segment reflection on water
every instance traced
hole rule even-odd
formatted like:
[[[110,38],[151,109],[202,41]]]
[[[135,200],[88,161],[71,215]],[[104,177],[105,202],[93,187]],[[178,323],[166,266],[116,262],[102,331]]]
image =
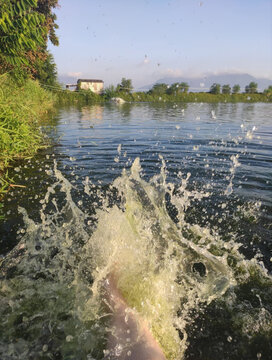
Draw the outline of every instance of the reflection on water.
[[[126,104],[60,109],[55,137],[56,144],[33,158],[17,165],[11,176],[27,188],[11,190],[5,201],[6,221],[0,224],[2,255],[15,248],[2,259],[0,296],[2,324],[0,330],[0,359],[102,359],[108,333],[113,330],[105,317],[105,309],[101,304],[101,281],[113,265],[118,263],[119,286],[130,305],[145,317],[169,359],[269,359],[272,349],[272,300],[271,285],[272,221],[272,141],[271,104],[204,104],[168,105],[163,103],[155,106],[147,104]]]
[[[80,113],[80,119],[83,121],[88,121],[92,124],[90,125],[97,125],[102,122],[103,118],[103,112],[104,108],[100,105],[94,105],[92,106],[85,106],[81,108]]]

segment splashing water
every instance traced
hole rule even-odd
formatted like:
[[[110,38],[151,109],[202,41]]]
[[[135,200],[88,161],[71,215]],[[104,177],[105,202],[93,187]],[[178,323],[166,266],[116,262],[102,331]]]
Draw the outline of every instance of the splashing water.
[[[55,162],[54,173],[57,182],[48,188],[40,213],[41,222],[36,224],[22,207],[26,232],[19,243],[2,261],[0,287],[0,313],[2,321],[0,329],[0,349],[1,359],[102,359],[106,350],[108,334],[113,332],[110,320],[111,316],[103,301],[103,282],[111,270],[115,269],[118,280],[118,286],[129,306],[146,320],[154,336],[160,344],[167,359],[182,359],[189,344],[188,329],[194,322],[193,313],[198,314],[209,304],[224,298],[226,306],[235,308],[234,288],[244,283],[254,275],[271,285],[271,279],[264,268],[259,265],[257,259],[247,260],[239,253],[239,247],[234,238],[226,242],[212,229],[187,222],[185,215],[193,200],[208,197],[208,193],[187,190],[190,174],[182,179],[179,187],[167,182],[164,161],[160,173],[148,181],[142,179],[140,162],[137,158],[129,171],[124,170],[111,186],[107,195],[96,192],[98,199],[94,199],[92,192],[95,188],[87,177],[84,184],[85,194],[89,202],[94,202],[95,214],[86,214],[73,201],[73,187],[57,168]],[[241,310],[236,320],[246,334],[254,333],[253,325],[260,331],[270,331],[271,317],[256,294],[256,298],[260,303],[260,309],[250,313]],[[168,209],[169,202],[176,208],[178,214],[173,222]],[[239,162],[233,159],[233,169]],[[233,339],[228,335],[227,342]]]

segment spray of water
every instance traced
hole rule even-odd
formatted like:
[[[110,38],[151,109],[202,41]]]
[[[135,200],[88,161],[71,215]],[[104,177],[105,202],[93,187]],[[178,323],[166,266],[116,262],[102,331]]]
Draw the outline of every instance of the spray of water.
[[[203,305],[225,297],[232,307],[231,289],[251,276],[253,270],[264,278],[269,279],[265,269],[261,268],[256,259],[248,262],[239,252],[239,246],[234,239],[224,242],[216,232],[208,228],[186,222],[185,213],[195,199],[200,200],[210,194],[186,189],[191,175],[182,177],[178,186],[167,182],[166,171],[164,161],[160,173],[148,181],[142,179],[140,161],[136,158],[130,170],[124,170],[111,186],[109,193],[115,193],[115,201],[109,201],[109,196],[103,195],[94,205],[96,212],[91,216],[79,208],[72,199],[73,187],[55,166],[54,171],[56,182],[49,188],[43,201],[40,213],[41,221],[37,223],[30,219],[26,211],[22,208],[26,232],[17,246],[1,263],[0,300],[1,329],[0,346],[1,359],[62,359],[102,359],[106,351],[108,335],[114,331],[111,325],[111,313],[104,303],[104,281],[114,268],[118,287],[131,310],[145,319],[153,335],[161,346],[167,359],[183,359],[189,341],[187,329],[193,323],[192,312],[199,313]],[[89,178],[84,183],[85,194],[92,203],[92,185]],[[178,213],[174,222],[171,218],[167,205],[170,201]],[[264,321],[259,326],[268,326],[267,314],[263,314]]]

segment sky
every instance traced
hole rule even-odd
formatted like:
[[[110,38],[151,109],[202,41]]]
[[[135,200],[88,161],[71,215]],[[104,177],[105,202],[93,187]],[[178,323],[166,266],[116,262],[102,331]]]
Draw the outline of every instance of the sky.
[[[131,79],[135,88],[151,84],[162,78],[172,76],[196,77],[203,74],[228,72],[233,73],[248,73],[257,77],[272,78],[272,0],[119,0],[59,0],[60,7],[55,10],[59,27],[57,31],[60,42],[58,47],[49,44],[49,48],[54,56],[59,75],[74,77],[75,81],[79,78],[92,78],[104,80],[106,86],[120,82],[122,77]]]

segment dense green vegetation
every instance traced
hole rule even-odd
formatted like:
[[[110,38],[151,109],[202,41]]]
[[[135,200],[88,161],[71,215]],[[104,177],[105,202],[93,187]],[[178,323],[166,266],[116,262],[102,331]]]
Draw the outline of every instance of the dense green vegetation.
[[[239,94],[213,94],[204,92],[198,93],[191,92],[187,93],[181,93],[176,95],[172,95],[164,94],[160,95],[144,92],[137,92],[128,94],[119,93],[115,93],[113,97],[122,97],[125,101],[138,102],[189,102],[206,102],[210,103],[225,102],[265,102],[272,101],[272,96],[268,96],[262,93],[254,94],[247,94],[243,93]]]
[[[8,168],[15,159],[31,156],[43,145],[43,138],[39,127],[42,117],[54,104],[54,94],[42,88],[38,81],[44,86],[58,86],[56,66],[52,56],[47,49],[48,38],[54,45],[58,45],[58,39],[55,32],[57,26],[55,22],[56,16],[52,11],[58,4],[58,0],[0,0],[0,198],[10,184],[8,177]]]
[[[2,75],[0,78],[0,187],[3,191],[8,184],[6,180],[7,168],[12,161],[19,158],[31,156],[43,145],[43,138],[40,131],[40,120],[45,113],[51,108],[54,102],[54,95],[46,90],[42,89],[37,81],[27,80],[23,86],[19,87],[17,83],[9,75]]]
[[[56,102],[61,105],[67,105],[71,104],[71,105],[75,104],[84,105],[91,104],[100,103],[104,101],[104,96],[99,95],[95,93],[90,90],[83,90],[75,91],[65,90],[61,90],[57,88],[55,90],[55,88],[50,91],[55,94],[56,98]]]
[[[101,97],[101,101],[107,101],[114,97],[120,97],[126,101],[133,102],[206,102],[210,103],[225,102],[268,102],[272,101],[272,85],[262,93],[257,93],[257,84],[252,82],[245,89],[245,93],[240,93],[240,85],[236,84],[232,88],[227,84],[222,86],[216,83],[212,85],[209,92],[189,92],[189,85],[184,82],[180,83],[173,83],[171,86],[164,83],[155,84],[149,92],[133,92],[127,87],[125,91],[119,84],[116,88],[112,85],[105,89]],[[133,88],[130,80],[123,78],[121,83],[129,82],[131,90]]]
[[[128,102],[206,102],[210,103],[225,102],[268,102],[272,101],[272,85],[262,93],[253,92],[253,90],[244,93],[240,93],[240,86],[237,84],[231,89],[230,85],[213,84],[209,92],[189,92],[189,85],[185,82],[169,85],[162,83],[155,84],[152,89],[146,92],[133,92],[132,80],[128,79],[122,78],[121,83],[116,86],[111,85],[104,89],[103,93],[99,95],[87,90],[73,91],[66,90],[56,92],[60,104],[85,104],[100,103],[108,101],[114,98],[121,98]],[[255,82],[253,87],[251,83],[245,88],[256,89]]]
[[[21,82],[30,77],[34,79],[44,80],[44,73],[49,71],[52,64],[52,57],[47,49],[47,45],[48,37],[54,45],[58,45],[58,39],[55,33],[57,26],[55,22],[56,17],[52,10],[58,5],[58,0],[0,0],[0,74],[8,73],[19,82]],[[53,77],[56,82],[56,71],[52,71],[51,82]]]

